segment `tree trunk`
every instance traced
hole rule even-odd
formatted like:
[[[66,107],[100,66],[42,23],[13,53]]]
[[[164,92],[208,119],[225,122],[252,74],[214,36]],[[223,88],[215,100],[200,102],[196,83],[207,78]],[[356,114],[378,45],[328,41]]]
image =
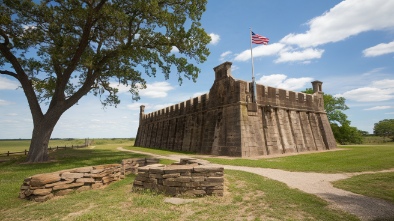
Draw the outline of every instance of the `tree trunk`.
[[[60,116],[56,118],[51,118],[45,117],[39,122],[38,123],[34,123],[34,127],[32,135],[32,137],[28,154],[27,158],[27,162],[32,163],[40,162],[44,162],[49,160],[48,147],[49,141],[54,128]]]

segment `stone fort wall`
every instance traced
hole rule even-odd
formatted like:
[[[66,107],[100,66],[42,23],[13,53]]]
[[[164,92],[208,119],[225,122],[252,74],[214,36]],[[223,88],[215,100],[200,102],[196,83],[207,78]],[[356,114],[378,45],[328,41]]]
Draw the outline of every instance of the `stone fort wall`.
[[[253,83],[234,79],[231,74],[231,62],[226,62],[214,68],[215,74],[215,80],[209,93],[191,99],[148,114],[144,113],[144,106],[141,106],[139,128],[134,146],[151,147],[180,151],[186,151],[207,154],[246,157],[297,152],[325,150],[336,148],[336,144],[324,107],[322,87],[322,82],[316,81],[312,82],[314,91],[312,95],[275,88],[262,85],[256,85],[256,98],[253,98]]]

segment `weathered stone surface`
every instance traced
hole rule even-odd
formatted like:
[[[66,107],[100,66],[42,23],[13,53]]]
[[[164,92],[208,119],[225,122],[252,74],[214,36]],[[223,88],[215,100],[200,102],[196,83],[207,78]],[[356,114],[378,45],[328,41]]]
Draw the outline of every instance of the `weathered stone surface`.
[[[91,171],[92,169],[93,171],[93,167],[83,167],[81,168],[77,168],[70,171],[72,173],[90,173]]]
[[[33,200],[38,202],[42,202],[53,197],[54,195],[58,196],[68,194],[75,191],[79,192],[87,190],[100,188],[112,182],[125,178],[125,173],[127,167],[129,169],[128,173],[136,172],[140,163],[143,165],[150,164],[156,164],[159,159],[151,159],[147,161],[145,158],[136,158],[134,159],[126,159],[122,161],[122,164],[112,164],[93,166],[64,170],[52,173],[35,175],[24,179],[23,183],[20,188],[19,198]],[[150,185],[155,185],[164,183],[159,175],[165,173],[160,169],[154,172],[158,173],[158,175],[153,175],[149,177],[149,173],[146,176],[146,182]],[[141,186],[143,187],[145,183],[141,182]],[[149,166],[147,170],[149,171]]]
[[[50,194],[43,196],[36,196],[32,197],[32,201],[33,200],[37,202],[43,202],[48,200],[54,197],[54,194],[50,193],[52,194]]]
[[[312,82],[314,94],[310,95],[261,85],[253,87],[253,83],[234,79],[231,74],[231,62],[226,62],[214,68],[215,79],[209,93],[145,115],[144,106],[140,106],[140,124],[135,142],[135,146],[154,147],[160,147],[164,149],[192,151],[203,154],[208,154],[246,157],[330,149],[337,148],[324,108],[322,87],[322,82],[316,81]],[[200,163],[192,159],[184,159],[189,163]]]
[[[92,189],[91,186],[84,186],[86,185],[82,186],[76,189],[77,192],[80,192],[90,190]]]
[[[64,190],[60,190],[55,193],[55,196],[62,196],[67,195],[75,191],[72,189],[62,189]]]
[[[37,195],[44,196],[50,194],[52,191],[52,189],[38,189],[34,190],[32,194]]]
[[[103,185],[102,183],[94,183],[93,185],[92,183],[92,187],[91,185],[92,189],[98,189],[104,186]]]
[[[80,178],[75,181],[77,183],[95,183],[95,180],[92,178]]]
[[[45,188],[50,188],[55,186],[60,185],[68,184],[74,182],[74,179],[70,179],[72,180],[68,180],[59,182],[51,183],[52,184],[47,184],[46,183]]]
[[[54,191],[58,190],[67,189],[78,187],[82,186],[85,184],[83,183],[72,183],[70,184],[66,184],[55,186],[53,188]]]
[[[64,180],[74,179],[81,178],[83,177],[83,173],[77,173],[65,172],[61,174],[61,178]]]
[[[34,187],[37,187],[42,186],[46,184],[51,183],[58,181],[60,181],[61,177],[56,173],[49,173],[47,174],[41,174],[33,176],[32,177],[30,181],[30,185]]]

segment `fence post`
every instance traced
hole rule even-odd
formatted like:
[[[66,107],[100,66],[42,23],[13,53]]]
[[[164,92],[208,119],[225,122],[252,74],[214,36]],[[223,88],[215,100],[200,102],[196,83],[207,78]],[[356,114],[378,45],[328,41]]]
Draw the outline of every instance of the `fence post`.
[[[8,150],[7,155],[8,157],[10,153],[10,152]]]
[[[27,155],[27,150],[25,148],[25,155]]]

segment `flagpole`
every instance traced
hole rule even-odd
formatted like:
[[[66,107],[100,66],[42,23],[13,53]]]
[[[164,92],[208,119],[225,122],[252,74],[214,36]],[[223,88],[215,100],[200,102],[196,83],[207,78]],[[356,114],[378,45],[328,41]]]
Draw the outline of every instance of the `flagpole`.
[[[254,64],[252,48],[252,30],[250,27],[250,45],[251,53],[252,69],[252,84],[253,84],[252,88],[253,92],[252,99],[254,103],[257,103],[256,88],[255,78],[254,73]]]

